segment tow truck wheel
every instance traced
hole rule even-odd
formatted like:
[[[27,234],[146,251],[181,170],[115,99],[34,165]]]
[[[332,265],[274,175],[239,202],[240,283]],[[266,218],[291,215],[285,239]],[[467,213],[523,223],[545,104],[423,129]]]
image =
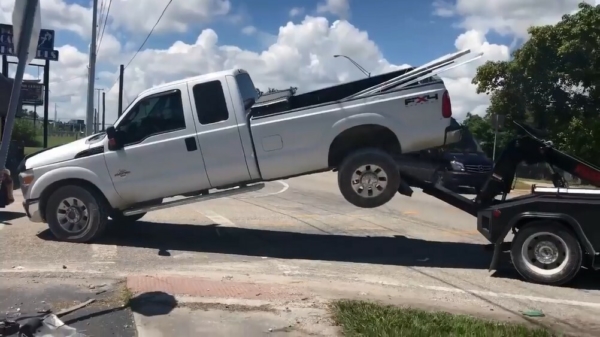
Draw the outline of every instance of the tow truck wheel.
[[[543,284],[560,286],[570,282],[578,273],[581,267],[583,256],[582,249],[574,233],[568,228],[559,223],[548,221],[536,221],[522,227],[515,236],[512,243],[511,256],[514,265],[519,274],[528,281]]]
[[[62,241],[81,243],[88,242],[100,236],[106,228],[108,215],[107,208],[101,198],[90,191],[83,187],[72,185],[68,185],[59,188],[49,197],[45,212],[47,222],[50,230],[56,238]]]
[[[381,206],[390,201],[395,195],[398,190],[400,183],[400,174],[397,166],[394,160],[390,155],[383,151],[378,149],[363,149],[355,152],[347,156],[339,167],[338,176],[338,185],[342,194],[347,201],[358,207],[365,208],[372,208]]]

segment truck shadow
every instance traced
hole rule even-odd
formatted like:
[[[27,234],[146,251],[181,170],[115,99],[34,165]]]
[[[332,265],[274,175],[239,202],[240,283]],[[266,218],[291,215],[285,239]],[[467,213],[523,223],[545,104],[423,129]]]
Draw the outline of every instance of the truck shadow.
[[[161,223],[140,221],[120,228],[115,222],[110,232],[94,244],[102,244],[157,249],[159,256],[170,256],[169,251],[181,251],[238,255],[287,259],[299,259],[419,267],[471,269],[489,269],[492,254],[487,245],[473,243],[432,241],[409,238],[402,236],[387,237],[369,236],[355,236],[331,234],[317,234],[270,230],[228,227],[217,225],[196,225]],[[584,270],[573,286],[582,289],[600,289],[599,275]],[[491,276],[503,278],[520,279],[510,264],[508,253],[504,251],[498,270]],[[40,238],[53,241],[53,237],[47,230],[39,234]]]

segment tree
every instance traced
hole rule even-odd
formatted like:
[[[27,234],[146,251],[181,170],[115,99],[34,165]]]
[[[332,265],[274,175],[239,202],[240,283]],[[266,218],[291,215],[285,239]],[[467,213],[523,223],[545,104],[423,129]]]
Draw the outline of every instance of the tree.
[[[15,123],[14,125],[11,139],[18,142],[23,142],[24,146],[29,147],[39,147],[40,145],[36,138],[36,131],[31,120],[24,119],[15,119]]]
[[[557,146],[593,163],[600,164],[599,148],[591,145],[600,143],[600,124],[596,121],[600,116],[600,25],[600,6],[593,6],[586,3],[580,3],[578,12],[571,15],[564,15],[561,21],[554,25],[534,27],[529,28],[530,39],[513,52],[511,60],[500,62],[488,62],[479,68],[473,82],[477,87],[477,92],[490,94],[490,106],[486,114],[505,114],[507,119],[506,124],[510,126],[512,121],[530,122],[539,128],[546,129]]]
[[[256,91],[258,96],[259,97],[263,95],[263,93],[259,88],[255,88]]]
[[[475,115],[468,112],[465,119],[463,122],[463,126],[465,126],[479,144],[488,157],[493,158],[495,131],[490,120],[491,115],[483,116]],[[499,131],[496,141],[496,151],[499,151],[514,137],[513,131],[504,127]],[[497,152],[496,157],[500,154]]]

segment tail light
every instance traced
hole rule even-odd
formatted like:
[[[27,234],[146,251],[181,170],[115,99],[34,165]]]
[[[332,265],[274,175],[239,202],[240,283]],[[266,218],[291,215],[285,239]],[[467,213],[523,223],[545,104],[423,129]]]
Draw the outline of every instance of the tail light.
[[[442,103],[442,114],[443,118],[450,118],[452,115],[452,111],[451,102],[448,91],[443,92]]]

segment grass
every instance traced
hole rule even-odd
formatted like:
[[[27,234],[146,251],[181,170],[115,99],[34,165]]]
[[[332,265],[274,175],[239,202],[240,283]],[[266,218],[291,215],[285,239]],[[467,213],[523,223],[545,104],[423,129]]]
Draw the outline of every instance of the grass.
[[[333,304],[332,308],[334,320],[342,327],[345,336],[352,337],[389,337],[393,336],[430,337],[456,337],[460,336],[479,337],[552,337],[557,335],[547,330],[539,328],[535,329],[521,325],[489,321],[463,315],[454,315],[443,312],[429,312],[421,310],[386,306],[360,301],[343,300]]]
[[[54,147],[52,146],[62,145],[73,141],[77,139],[75,137],[63,136],[53,136],[49,135],[48,138],[48,147]],[[42,147],[25,147],[25,156],[43,149],[43,147]],[[41,144],[43,144],[43,135],[41,135],[36,137],[36,140]]]

